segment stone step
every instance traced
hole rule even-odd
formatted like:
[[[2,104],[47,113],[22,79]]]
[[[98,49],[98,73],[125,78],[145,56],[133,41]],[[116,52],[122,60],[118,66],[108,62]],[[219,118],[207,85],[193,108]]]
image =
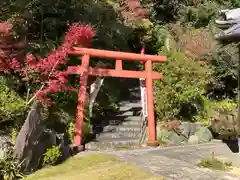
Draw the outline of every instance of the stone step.
[[[107,138],[115,138],[113,139],[122,138],[134,138],[138,139],[140,135],[140,132],[103,132],[99,135],[97,136],[99,136]]]
[[[141,95],[141,92],[138,90],[134,90],[130,91],[129,95],[131,96],[132,95]]]
[[[103,119],[111,119],[115,117],[119,118],[117,119],[121,118],[125,118],[131,116],[140,116],[141,110],[142,109],[136,109],[138,110],[133,109],[135,110],[122,110],[115,113],[110,113]]]
[[[121,126],[107,125],[109,126],[105,126],[103,129],[103,132],[139,132],[140,134],[141,128],[140,126]]]
[[[120,108],[119,111],[114,115],[121,116],[140,116],[141,110],[143,108],[130,108],[132,109],[124,108]]]
[[[106,118],[105,117],[106,121],[107,121],[123,120],[124,121],[139,121],[140,122],[141,121],[141,117],[140,116],[136,116],[130,115],[132,116],[118,115],[113,115],[115,116],[110,116]]]
[[[139,101],[122,101],[124,102],[120,102],[120,108],[140,108],[141,106],[141,102]]]
[[[118,111],[120,112],[118,113],[130,112],[134,112],[141,111],[142,108],[140,107],[127,107],[123,106],[125,107],[121,106],[123,107],[119,107]]]
[[[135,94],[141,94],[141,93],[140,89],[133,89],[135,90],[130,90],[129,93],[130,95]]]
[[[131,88],[129,89],[130,93],[132,91],[140,91],[140,87],[139,86],[135,86],[137,87]]]
[[[141,104],[139,100],[135,100],[137,101],[124,101],[120,103],[119,113],[110,115],[108,117],[104,118],[106,120],[104,120],[97,126],[95,127],[100,127],[101,131],[97,132],[97,136],[95,140],[86,144],[85,146],[86,150],[102,150],[113,149],[119,147],[129,147],[138,145],[141,128],[141,119],[140,115],[141,109]]]
[[[114,124],[118,124],[120,125],[124,123],[125,124],[138,124],[142,122],[141,119],[141,117],[139,116],[113,116],[109,117],[102,121],[102,125],[107,125],[109,123]]]
[[[110,141],[102,142],[92,142],[85,144],[85,149],[88,150],[105,150],[112,149],[129,147],[138,145],[138,140],[129,140],[125,141],[112,141],[108,142]]]
[[[131,125],[127,124],[113,125],[107,125],[102,128],[106,128],[109,129],[107,128],[114,129],[122,127],[125,128],[130,128],[134,129],[142,127],[140,125],[140,123],[136,123],[138,124],[133,124]],[[139,121],[129,121],[132,122],[141,122]]]
[[[123,111],[119,111],[116,115],[117,116],[133,116],[134,115],[134,111],[127,111],[121,110]]]
[[[105,123],[102,124],[105,125],[103,124],[107,125],[105,124],[112,125],[117,125],[122,126],[120,125],[126,126],[130,126],[134,125],[135,126],[139,126],[140,128],[141,122],[140,120],[110,120],[107,122],[106,120]]]
[[[120,137],[114,138],[110,137],[106,137],[99,135],[101,136],[99,136],[94,140],[91,142],[113,142],[117,141],[115,142],[122,141],[133,141],[138,140],[138,137]]]
[[[94,128],[96,133],[98,134],[101,133],[104,128],[107,127],[106,129],[110,130],[108,129],[110,128],[106,126],[109,126],[114,129],[116,129],[118,127],[125,127],[140,128],[142,122],[140,117],[138,116],[132,116],[128,117],[120,116],[116,116],[114,117],[109,117],[112,119],[108,120],[108,119],[103,120],[101,124],[96,124]]]

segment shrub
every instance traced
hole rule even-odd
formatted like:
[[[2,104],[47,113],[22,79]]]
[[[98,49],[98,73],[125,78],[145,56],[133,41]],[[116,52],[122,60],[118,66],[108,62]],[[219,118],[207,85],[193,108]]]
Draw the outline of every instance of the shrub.
[[[218,170],[227,171],[232,169],[232,163],[230,162],[223,162],[217,159],[213,160],[202,160],[199,164],[198,166],[204,168],[208,168]]]
[[[238,68],[238,49],[235,45],[231,44],[217,49],[207,56],[206,57],[211,64],[212,68],[214,72],[215,81],[213,82],[209,88],[208,92],[208,96],[212,99],[222,100],[226,98],[234,99],[235,98],[237,94],[237,90]]]
[[[74,123],[72,121],[68,123],[67,130],[69,137],[72,143],[74,139]]]
[[[88,141],[92,134],[91,130],[91,126],[89,122],[84,122],[83,125],[83,135],[84,141]],[[70,121],[68,124],[68,126],[67,130],[69,137],[72,143],[74,139],[74,131],[75,127],[74,123],[75,119],[74,121]]]
[[[159,72],[163,72],[163,79],[160,81],[155,81],[154,85],[155,101],[155,109],[159,120],[162,120],[164,118],[178,118],[188,120],[194,120],[193,116],[199,113],[203,109],[204,101],[205,86],[211,81],[211,71],[208,67],[199,65],[198,63],[191,58],[187,57],[184,53],[176,51],[172,51],[167,53],[161,52],[159,53],[162,55],[166,54],[168,59],[168,63],[164,64],[157,64],[154,66],[154,70]]]
[[[21,179],[25,176],[21,173],[21,167],[22,163],[17,159],[14,157],[13,152],[13,145],[10,143],[6,143],[6,146],[4,150],[6,151],[3,158],[1,159],[0,160],[0,179],[7,180],[14,180]]]
[[[43,164],[44,166],[48,166],[55,165],[57,161],[61,155],[60,148],[59,146],[52,146],[51,148],[47,149],[48,150],[44,153]]]
[[[205,125],[210,126],[208,125],[213,125],[214,121],[214,119],[221,119],[221,121],[227,121],[225,122],[229,125],[236,122],[234,122],[230,121],[230,119],[226,119],[227,116],[231,114],[234,116],[236,113],[236,109],[237,105],[236,104],[233,100],[229,99],[227,99],[219,101],[211,101],[209,100],[205,97],[203,97],[203,106],[202,111],[197,115],[193,117],[196,119],[194,120],[203,122]]]
[[[186,8],[184,13],[185,17],[185,21],[187,21],[189,22],[196,27],[203,27],[207,26],[212,18],[213,17],[215,16],[219,9],[221,3],[220,3],[216,1],[208,1],[206,0],[202,3],[198,3],[193,6],[184,7]],[[186,12],[188,13],[185,13]]]
[[[235,113],[236,111],[237,103],[230,99],[225,99],[221,101],[213,101],[212,103],[212,107],[211,109],[221,112],[228,113]]]
[[[185,1],[177,0],[151,0],[153,3],[152,16],[156,21],[165,22],[181,21],[185,24],[188,23],[195,26],[200,27],[207,26],[208,24],[211,20],[216,14],[221,7],[225,7],[229,6],[229,0],[228,2],[223,0],[210,0],[212,1],[204,0],[183,0]],[[235,1],[237,0],[232,0]]]
[[[14,145],[15,145],[18,133],[17,129],[16,128],[12,128],[11,133],[11,138],[12,142],[10,142]]]
[[[232,101],[234,100],[224,99],[226,100],[211,102],[211,108],[209,108],[207,117],[211,120],[211,129],[215,136],[222,139],[233,139],[231,138],[236,139],[236,138],[239,134],[239,127],[237,117],[237,109],[236,111],[237,106],[236,102]]]
[[[21,120],[24,115],[26,109],[25,102],[19,95],[8,87],[6,86],[4,81],[0,80],[0,95],[1,93],[0,100],[0,123],[11,120]]]

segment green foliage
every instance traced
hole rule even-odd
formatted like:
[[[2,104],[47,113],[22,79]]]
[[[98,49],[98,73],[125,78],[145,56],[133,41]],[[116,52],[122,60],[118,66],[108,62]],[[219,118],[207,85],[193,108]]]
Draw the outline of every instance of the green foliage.
[[[151,43],[153,49],[158,50],[165,46],[166,45],[166,41],[167,39],[170,35],[169,31],[163,26],[157,25],[156,25],[148,31],[149,37],[148,35],[148,39]]]
[[[16,128],[12,128],[11,133],[12,142],[10,142],[14,145],[15,145],[18,133],[17,129]]]
[[[226,115],[229,114],[235,114],[237,105],[236,102],[230,99],[226,99],[219,101],[214,101],[210,100],[203,96],[203,105],[201,111],[200,110],[199,114],[195,115],[194,118],[196,121],[200,121],[204,123],[207,127],[208,126],[212,125],[213,122],[211,121],[215,118],[219,118],[221,117],[215,117],[217,113],[218,116],[220,115],[216,112],[219,112]],[[230,121],[227,123],[231,123]],[[224,119],[220,119],[223,120],[224,122]]]
[[[227,46],[220,48],[217,49],[206,57],[211,64],[212,68],[214,72],[213,75],[215,80],[214,80],[209,89],[208,96],[213,99],[217,99],[219,100],[227,98],[235,98],[237,93],[236,91],[237,87],[237,78],[238,62],[238,55],[237,48],[233,45],[227,45]]]
[[[20,171],[20,164],[17,160],[12,158],[13,157],[5,157],[5,158],[0,160],[0,175],[1,179],[6,180],[13,180],[22,179],[24,177],[22,173]]]
[[[87,1],[79,0],[50,0],[46,1],[38,0],[33,1],[29,0],[25,0],[24,2],[20,2],[12,3],[15,11],[11,13],[20,13],[18,18],[22,21],[26,21],[29,23],[21,25],[28,27],[20,27],[20,29],[28,29],[26,33],[30,42],[30,50],[44,55],[50,50],[60,43],[69,23],[78,22],[92,24],[97,31],[97,35],[94,44],[96,46],[101,46],[101,48],[113,48],[111,49],[127,48],[126,36],[129,32],[130,29],[125,27],[121,22],[121,17],[115,11],[109,2],[101,1],[96,2],[92,0]],[[19,21],[15,21],[17,26],[19,26]],[[21,11],[24,9],[24,12]]]
[[[193,26],[198,27],[202,27],[207,26],[211,19],[215,16],[219,9],[219,3],[216,1],[204,1],[204,3],[199,4],[195,6],[191,6],[186,8],[187,9],[187,13],[185,16],[185,21],[190,22]]]
[[[83,135],[84,141],[85,143],[90,142],[88,141],[92,139],[92,124],[91,126],[90,122],[85,122],[83,125]]]
[[[164,76],[163,80],[155,82],[154,86],[155,92],[155,109],[159,119],[177,117],[188,120],[193,120],[193,115],[197,114],[202,109],[203,103],[203,95],[205,92],[205,87],[211,80],[211,71],[207,67],[201,66],[195,61],[191,58],[187,57],[183,52],[172,51],[166,54],[168,59],[168,64],[159,64],[155,65],[154,69],[159,72],[163,72]],[[160,52],[161,56],[165,53]]]
[[[211,121],[211,127],[210,125],[211,130],[214,134],[214,136],[223,139],[227,139],[231,138],[232,139],[236,139],[237,136],[239,136],[239,128],[237,114],[237,105],[235,101],[227,99],[220,101],[215,101],[211,102],[211,107],[208,112],[207,116]]]
[[[230,99],[225,99],[221,101],[213,101],[211,104],[211,108],[220,112],[235,112],[236,110],[237,105],[236,102]]]
[[[129,51],[128,41],[130,34],[131,36],[132,29],[124,25],[121,15],[116,12],[116,7],[112,8],[118,3],[111,1],[95,1],[91,0],[87,1],[79,0],[68,1],[62,0],[57,0],[43,1],[37,0],[33,1],[29,0],[11,2],[7,0],[0,3],[5,11],[4,13],[0,13],[0,20],[10,20],[14,24],[19,36],[26,37],[28,46],[29,47],[25,48],[26,52],[32,52],[38,55],[45,56],[50,51],[60,44],[64,36],[69,24],[76,22],[91,24],[96,30],[97,34],[92,45],[95,48]],[[70,109],[74,109],[77,101],[77,95],[72,95],[60,93],[56,99],[59,99],[58,104],[59,107],[67,106],[69,107],[67,111]],[[78,76],[71,79],[72,86],[77,89],[79,86]],[[79,65],[79,58],[74,58],[70,57],[69,59],[73,61],[72,65]],[[37,87],[31,84],[31,92],[34,92]],[[93,65],[96,61],[93,59],[90,64]],[[27,92],[23,92],[21,95],[26,96]],[[103,60],[104,64],[106,64],[106,60]]]
[[[1,93],[0,100],[0,123],[2,122],[12,120],[10,121],[17,120],[22,120],[20,119],[24,116],[26,108],[25,103],[25,101],[15,92],[5,85],[4,81],[1,81],[0,84],[0,95]]]
[[[166,22],[172,21],[178,18],[178,12],[180,8],[182,5],[182,1],[180,0],[153,0],[153,4],[154,4],[153,8],[153,12],[152,13],[155,20],[162,21],[168,21]]]
[[[93,118],[106,116],[109,112],[113,112],[117,110],[118,106],[118,103],[121,95],[121,91],[124,91],[128,89],[124,89],[122,82],[120,79],[110,78],[105,78],[104,81],[103,86],[102,86],[96,99],[96,101],[93,107]]]
[[[238,0],[231,0],[231,3],[233,7],[238,8],[240,7],[240,1]]]
[[[50,166],[55,165],[57,161],[61,155],[60,147],[58,146],[52,146],[51,148],[47,149],[48,150],[44,153],[43,157],[44,155],[43,160],[43,165],[46,166]]]
[[[3,158],[0,159],[0,179],[5,180],[14,180],[21,179],[25,176],[21,173],[21,167],[22,163],[17,159],[13,156],[13,145],[10,144],[12,143],[8,143],[5,150],[6,150],[6,153],[5,153]]]
[[[205,126],[209,126],[211,123],[211,118],[210,114],[212,113],[210,113],[211,109],[211,101],[206,98],[206,97],[202,95],[201,98],[202,102],[201,100],[202,105],[200,110],[199,111],[197,115],[196,113],[193,117],[193,119],[197,122],[202,122]]]
[[[92,128],[90,123],[88,122],[84,122],[83,125],[83,137],[85,141],[88,141],[91,137],[92,133],[91,130]],[[72,143],[74,139],[75,127],[75,123],[74,125],[75,120],[71,120],[73,121],[69,121],[67,128],[67,132],[69,136],[69,138],[71,141]]]
[[[72,143],[74,139],[74,129],[75,127],[73,122],[71,120],[68,124],[67,128],[67,132],[70,140],[71,140]]]
[[[214,0],[210,1],[206,0],[183,0],[185,1],[177,0],[153,0],[153,11],[152,13],[155,21],[156,20],[162,22],[172,22],[179,21],[183,23],[189,23],[197,27],[202,27],[207,26],[210,21],[211,21],[212,17],[214,17],[220,8],[229,6],[229,2],[228,1],[220,0]]]
[[[167,55],[168,60],[166,64],[160,65],[155,65],[155,70],[163,73],[163,80],[155,82],[155,110],[159,120],[175,117],[186,120],[201,121],[206,125],[210,125],[211,114],[216,111],[222,111],[228,107],[229,113],[231,108],[236,108],[234,101],[236,96],[237,80],[237,63],[238,57],[234,45],[229,45],[221,48],[215,45],[214,39],[208,37],[207,33],[211,36],[212,31],[216,28],[212,22],[217,14],[218,10],[228,8],[233,6],[237,6],[238,1],[218,0],[206,1],[208,0],[198,0],[194,1],[190,0],[179,1],[167,0],[144,0],[142,4],[152,6],[151,16],[154,23],[153,27],[147,31],[147,47],[150,52],[154,53],[159,52],[160,55]],[[193,33],[201,31],[202,35],[206,34],[206,40],[203,40],[201,36]],[[198,60],[204,60],[209,65],[202,65],[198,64]],[[194,57],[190,59],[187,55]],[[164,46],[164,51],[160,51]]]
[[[230,162],[222,162],[221,160],[215,159],[213,160],[202,160],[199,164],[198,166],[204,168],[208,168],[218,170],[227,171],[232,169],[232,163]]]

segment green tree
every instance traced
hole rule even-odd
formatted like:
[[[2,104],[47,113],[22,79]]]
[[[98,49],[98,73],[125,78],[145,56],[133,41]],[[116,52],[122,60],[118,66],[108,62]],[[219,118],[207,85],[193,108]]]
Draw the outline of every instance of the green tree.
[[[27,109],[26,106],[24,99],[23,99],[15,92],[7,86],[5,80],[2,78],[1,77],[0,84],[0,94],[1,92],[0,101],[0,124],[2,124],[2,125],[6,123],[9,124],[13,124],[17,122],[22,122],[25,115]]]
[[[187,57],[184,53],[173,50],[167,53],[162,52],[158,53],[162,55],[166,54],[168,59],[168,64],[159,64],[155,65],[154,69],[159,72],[163,72],[164,78],[160,81],[156,81],[154,85],[155,93],[155,109],[159,120],[175,118],[179,118],[183,120],[194,120],[194,116],[198,114],[203,109],[204,101],[205,88],[207,84],[211,82],[211,75],[212,73],[210,69],[204,66],[202,66],[191,58]]]

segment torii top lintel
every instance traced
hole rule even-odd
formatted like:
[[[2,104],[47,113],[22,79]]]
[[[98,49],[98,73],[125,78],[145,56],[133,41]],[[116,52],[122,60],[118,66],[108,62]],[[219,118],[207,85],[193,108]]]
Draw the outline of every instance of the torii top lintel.
[[[166,62],[167,59],[166,56],[160,56],[148,55],[142,54],[130,53],[115,51],[103,50],[87,48],[74,47],[72,51],[69,52],[69,54],[82,55],[88,54],[89,55],[93,57],[98,57],[110,59],[115,59],[135,61],[142,61],[146,62],[146,61],[150,60],[153,62]]]

